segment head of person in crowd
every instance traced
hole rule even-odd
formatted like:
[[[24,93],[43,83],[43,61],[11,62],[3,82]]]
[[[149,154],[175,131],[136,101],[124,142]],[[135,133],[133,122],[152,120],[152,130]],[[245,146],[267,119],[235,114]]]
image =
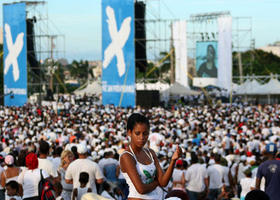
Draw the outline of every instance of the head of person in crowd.
[[[108,192],[112,191],[111,190],[111,187],[109,183],[105,181],[103,183],[103,189]]]
[[[214,157],[215,163],[220,164],[221,160],[221,155],[217,153],[216,153]]]
[[[14,165],[14,159],[13,155],[10,155],[10,154],[6,156],[5,159],[5,163],[7,166],[8,167],[13,167]]]
[[[69,165],[75,158],[74,154],[71,152],[73,151],[65,150],[61,153],[61,166],[65,171]]]
[[[63,150],[64,149],[60,146],[56,147],[55,146],[53,153],[53,157],[60,157]]]
[[[191,152],[191,163],[193,164],[198,163],[199,160],[197,154],[195,152]]]
[[[185,160],[183,160],[183,169],[187,169],[189,165],[187,161]]]
[[[49,143],[43,140],[42,139],[39,143],[39,150],[40,158],[46,158],[48,155],[50,150],[50,146]]]
[[[178,159],[176,162],[176,168],[179,169],[183,169],[183,160],[182,159]]]
[[[170,191],[166,196],[165,199],[169,199],[167,200],[171,199],[170,200],[174,199],[178,200],[176,199],[185,200],[189,200],[189,198],[186,192],[185,192],[181,190],[174,190]]]
[[[132,146],[134,145],[138,147],[146,145],[149,137],[150,131],[150,124],[148,118],[143,115],[139,113],[134,113],[130,115],[127,121],[127,135],[130,139],[130,146]]]
[[[270,200],[269,196],[263,191],[259,190],[253,190],[248,193],[247,194],[245,197],[245,200]]]
[[[266,147],[265,151],[268,158],[269,159],[274,159],[277,153],[277,147],[275,143],[268,143],[266,146]]]
[[[58,197],[61,195],[63,188],[61,182],[55,182],[54,184],[55,196]]]
[[[246,177],[251,178],[252,176],[252,172],[250,168],[246,169],[243,173],[244,173]]]
[[[4,162],[4,156],[0,154],[0,167]]]
[[[30,153],[26,156],[25,160],[26,166],[29,170],[33,170],[38,168],[38,159],[36,154],[34,153]]]
[[[89,180],[89,174],[86,172],[81,172],[79,176],[79,180],[80,184],[81,187],[85,187],[87,184]]]
[[[148,118],[147,118],[143,115],[139,113],[135,113],[131,114],[127,121],[127,132],[132,132],[134,128],[137,124],[142,124],[146,125],[148,130],[150,129],[150,124]]]
[[[82,158],[87,158],[88,154],[87,147],[83,144],[79,144],[77,147],[77,152],[79,156],[80,160],[81,158],[84,159]]]
[[[20,167],[25,167],[26,166],[25,159],[28,153],[28,150],[26,149],[22,149],[19,153],[17,161],[17,165]]]
[[[5,188],[8,196],[19,196],[19,186],[18,182],[17,182],[13,180],[9,181],[7,184],[6,182]]]
[[[71,150],[73,154],[75,157],[75,159],[78,159],[79,157],[79,155],[77,151],[77,146],[75,145],[71,147]]]

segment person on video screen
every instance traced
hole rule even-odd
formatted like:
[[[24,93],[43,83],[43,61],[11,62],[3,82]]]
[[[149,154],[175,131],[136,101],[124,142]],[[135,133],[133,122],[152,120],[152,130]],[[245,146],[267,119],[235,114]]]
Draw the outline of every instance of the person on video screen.
[[[207,60],[200,65],[198,70],[197,72],[197,76],[200,77],[205,77],[216,78],[217,76],[217,68],[215,64],[215,50],[213,46],[214,45],[209,44],[207,47],[207,54],[206,58]]]

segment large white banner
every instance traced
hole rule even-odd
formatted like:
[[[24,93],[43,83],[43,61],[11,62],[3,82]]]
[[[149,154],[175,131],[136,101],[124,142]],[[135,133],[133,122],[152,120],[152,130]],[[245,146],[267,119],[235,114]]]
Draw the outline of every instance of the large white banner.
[[[232,76],[232,17],[230,16],[225,16],[227,17],[222,17],[218,18],[218,85],[219,87],[227,89],[229,91],[231,90]]]
[[[186,26],[186,21],[177,21],[172,24],[172,27],[173,43],[175,50],[175,81],[188,88],[189,88],[187,72],[188,72],[187,59],[187,43]]]

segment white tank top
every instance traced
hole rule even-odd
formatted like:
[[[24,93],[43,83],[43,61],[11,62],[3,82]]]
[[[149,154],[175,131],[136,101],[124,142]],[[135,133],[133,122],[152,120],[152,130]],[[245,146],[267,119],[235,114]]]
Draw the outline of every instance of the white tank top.
[[[87,193],[89,188],[87,187],[83,187],[85,188],[78,187],[77,190],[77,200],[81,200],[81,197],[85,194]]]
[[[152,161],[152,163],[147,165],[142,164],[139,162],[138,161],[131,147],[129,145],[131,152],[125,151],[121,154],[121,156],[125,153],[130,153],[128,154],[132,155],[136,162],[136,168],[140,176],[142,181],[144,184],[148,184],[152,182],[154,179],[156,175],[156,168],[154,162],[153,156],[151,154],[148,150],[146,150],[150,153],[148,154],[145,149],[144,151]],[[155,188],[152,192],[146,194],[142,194],[138,193],[135,187],[127,173],[122,172],[125,179],[129,187],[129,193],[128,198],[139,198],[147,200],[157,200],[162,199],[162,189],[159,187]]]
[[[13,177],[7,178],[6,171],[4,171],[4,175],[6,179],[6,183],[9,183],[7,182],[14,180],[12,181],[17,181],[18,177],[18,175]],[[7,191],[5,191],[5,200],[9,200],[13,198],[17,199],[14,197],[10,197],[7,195]],[[19,174],[21,170],[19,168]]]

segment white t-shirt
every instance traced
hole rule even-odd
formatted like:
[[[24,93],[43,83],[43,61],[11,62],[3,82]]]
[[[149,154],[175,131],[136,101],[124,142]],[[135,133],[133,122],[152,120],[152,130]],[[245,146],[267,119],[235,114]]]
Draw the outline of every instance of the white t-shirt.
[[[54,159],[53,157],[52,163],[54,164],[55,170],[56,171],[58,171],[59,167],[61,163],[61,158],[59,157],[55,157]]]
[[[255,180],[252,178],[251,178],[245,177],[247,178],[242,178],[240,181],[241,189],[242,187],[241,193],[241,197],[245,197],[247,193],[251,191],[251,187],[253,183],[254,185]]]
[[[208,177],[207,174],[206,168],[202,165],[198,163],[194,163],[196,164],[192,164],[187,170],[185,174],[185,178],[187,182],[187,189],[190,191],[196,192],[200,192],[204,191],[205,187],[204,179]]]
[[[88,159],[78,159],[70,163],[66,171],[65,178],[65,179],[72,180],[73,180],[73,186],[74,188],[78,188],[80,184],[79,181],[79,176],[81,172],[87,172],[89,175],[89,181],[90,187],[91,187],[93,192],[96,193],[96,187],[95,180],[98,179],[102,179],[104,178],[103,174],[98,165],[98,164]]]
[[[223,184],[222,179],[223,181],[224,171],[223,166],[222,166],[218,164],[216,164],[209,166],[207,169],[207,174],[209,177],[209,188],[212,189],[216,189],[221,188]]]
[[[105,190],[101,193],[101,197],[102,196],[108,199],[113,200],[115,199]]]
[[[56,168],[55,170],[55,165],[49,160],[48,159],[44,159],[38,158],[38,164],[39,162],[38,168],[41,169],[45,170],[50,176],[54,177],[58,177],[58,174]]]
[[[230,186],[229,178],[228,174],[229,176],[229,171],[231,174],[229,167],[223,166],[222,165],[223,169],[223,174],[224,182],[226,186]]]
[[[173,172],[172,177],[173,181],[180,182],[181,182],[182,178],[183,175],[184,177],[184,171],[179,169],[175,168]],[[185,186],[186,185],[178,184],[179,183],[176,184],[173,183],[173,189],[175,188],[181,189],[183,188],[184,190]]]
[[[38,196],[38,185],[40,180],[41,180],[40,170],[38,167],[37,169],[31,170],[25,170],[20,173],[17,182],[20,184],[22,184],[23,190],[23,199],[26,198]],[[42,174],[44,178],[48,178],[50,176],[43,170],[42,169]]]
[[[115,164],[117,167],[119,164],[118,160],[111,158],[105,158],[101,159],[98,163],[98,164],[102,172],[104,171],[104,167],[107,165]]]

